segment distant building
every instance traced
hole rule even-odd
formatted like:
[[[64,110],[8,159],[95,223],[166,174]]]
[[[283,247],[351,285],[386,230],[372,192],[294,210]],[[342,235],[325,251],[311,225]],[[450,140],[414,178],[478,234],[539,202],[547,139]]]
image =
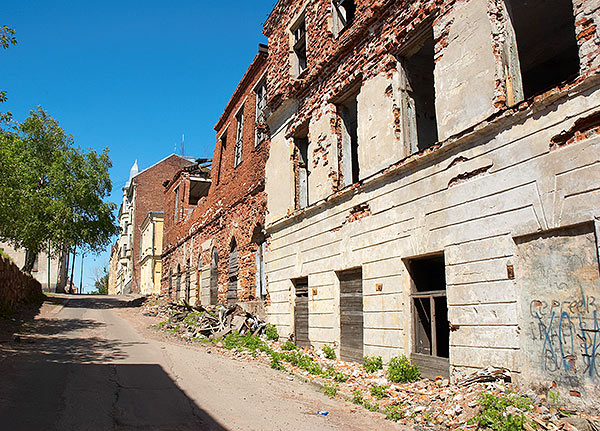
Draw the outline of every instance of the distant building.
[[[163,231],[163,211],[159,212],[152,212],[148,213],[141,226],[141,250],[139,266],[140,268],[140,293],[145,295],[160,294],[161,274],[161,262]]]
[[[66,254],[62,253],[57,256],[51,256],[49,261],[47,252],[40,252],[35,260],[31,274],[42,286],[43,291],[50,292],[57,292],[57,287],[60,293],[66,284]],[[9,256],[12,260],[19,268],[23,268],[27,255],[27,251],[22,249],[16,249],[8,243],[0,242],[0,248],[5,254]],[[50,285],[48,284],[50,276]]]
[[[141,234],[141,227],[144,220],[150,212],[162,211],[164,204],[164,191],[163,183],[171,179],[182,167],[191,165],[192,161],[177,155],[173,154],[140,172],[136,161],[130,170],[130,178],[123,190],[123,198],[118,217],[120,228],[120,234],[116,243],[116,254],[113,254],[113,266],[109,264],[111,273],[117,271],[111,277],[115,279],[114,290],[115,294],[141,293],[140,280]],[[114,264],[118,256],[118,266]]]
[[[231,98],[216,126],[216,142],[211,171],[199,166],[184,169],[167,185],[163,258],[162,294],[196,303],[208,304],[260,301],[266,298],[263,255],[265,244],[263,229],[266,206],[265,181],[265,167],[269,146],[264,122],[266,105],[266,46],[260,46],[259,51]]]

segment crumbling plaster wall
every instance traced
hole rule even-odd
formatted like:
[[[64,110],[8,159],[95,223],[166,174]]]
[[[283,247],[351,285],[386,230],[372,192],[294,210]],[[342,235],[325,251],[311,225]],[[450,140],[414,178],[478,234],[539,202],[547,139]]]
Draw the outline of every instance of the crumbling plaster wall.
[[[294,293],[292,279],[309,276],[309,337],[314,345],[339,343],[339,284],[335,271],[363,267],[364,353],[381,355],[386,359],[412,351],[411,285],[405,262],[407,258],[445,252],[448,314],[453,330],[450,336],[450,363],[453,374],[492,365],[508,367],[528,383],[527,370],[539,366],[521,352],[522,321],[519,316],[519,268],[514,238],[600,218],[600,139],[596,123],[580,131],[577,121],[591,116],[600,109],[598,78],[587,55],[598,47],[595,30],[589,34],[595,45],[579,52],[585,65],[578,80],[508,110],[499,50],[497,24],[493,18],[494,2],[471,1],[455,2],[411,2],[411,7],[396,11],[389,2],[379,2],[371,8],[364,2],[357,2],[362,18],[338,42],[337,48],[327,37],[309,33],[309,70],[292,83],[280,67],[290,53],[279,50],[282,23],[300,2],[279,2],[265,27],[272,54],[269,73],[272,105],[280,128],[275,137],[281,145],[270,156],[277,159],[278,169],[271,171],[271,158],[267,166],[267,191],[277,188],[293,193],[294,178],[281,163],[291,159],[291,137],[296,126],[327,113],[322,109],[360,75],[363,83],[359,97],[359,147],[371,146],[360,161],[373,176],[346,190],[332,189],[329,197],[296,214],[292,204],[286,208],[278,196],[269,196],[268,232],[271,237],[267,257],[270,296],[269,317],[283,336],[293,332]],[[388,53],[410,38],[410,32],[435,9],[434,34],[436,41],[436,103],[438,107],[438,127],[443,141],[423,153],[408,155],[390,130],[398,131],[398,123],[385,121],[393,116],[394,103],[388,102],[387,82],[393,83],[397,60]],[[554,147],[553,137],[578,128],[568,145]],[[382,99],[381,121],[368,112],[378,99]],[[576,4],[576,10],[596,10],[597,0],[586,6]],[[294,109],[277,110],[299,97]],[[463,26],[472,20],[478,35]],[[372,20],[369,10],[380,13],[377,22]],[[368,32],[360,27],[363,19],[369,22]],[[390,163],[390,153],[403,155]],[[581,44],[582,22],[576,27]],[[294,202],[288,194],[283,202]]]

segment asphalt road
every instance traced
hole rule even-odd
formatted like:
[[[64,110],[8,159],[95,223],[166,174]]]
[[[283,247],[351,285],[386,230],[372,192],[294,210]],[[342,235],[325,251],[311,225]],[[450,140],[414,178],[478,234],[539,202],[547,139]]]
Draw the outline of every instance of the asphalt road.
[[[265,365],[237,361],[196,346],[190,346],[156,334],[133,310],[127,309],[125,300],[108,297],[65,296],[44,304],[34,322],[23,324],[16,337],[0,339],[0,430],[275,430],[367,430],[404,429],[378,415],[356,407],[346,401],[330,399],[313,387]],[[327,417],[315,414],[320,409],[331,413]]]

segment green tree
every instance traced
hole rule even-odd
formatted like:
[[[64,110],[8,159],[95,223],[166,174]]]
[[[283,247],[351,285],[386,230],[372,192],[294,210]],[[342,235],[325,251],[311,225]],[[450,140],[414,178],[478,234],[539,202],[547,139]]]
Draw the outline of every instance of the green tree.
[[[8,49],[12,45],[16,45],[17,41],[14,36],[15,30],[5,25],[0,28],[0,46],[4,49]],[[4,113],[0,111],[0,124],[5,123],[9,123],[13,115],[9,112]],[[4,103],[7,99],[6,95],[6,91],[0,90],[0,103]]]
[[[105,266],[100,272],[96,274],[95,279],[94,285],[96,290],[91,293],[97,295],[108,295],[108,277],[109,279],[108,271]]]
[[[109,195],[112,187],[108,171],[112,165],[106,147],[100,155],[94,151],[86,153],[74,145],[72,136],[66,134],[57,121],[40,107],[30,112],[30,116],[15,130],[0,132],[0,237],[29,252],[23,271],[30,272],[37,255],[42,250],[59,250],[76,246],[83,251],[96,252],[106,247],[117,230],[114,214],[115,204],[104,202],[104,198]]]

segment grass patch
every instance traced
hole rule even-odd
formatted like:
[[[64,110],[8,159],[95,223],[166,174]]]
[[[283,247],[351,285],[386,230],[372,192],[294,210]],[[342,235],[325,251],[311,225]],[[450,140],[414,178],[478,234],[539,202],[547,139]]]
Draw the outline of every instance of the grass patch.
[[[367,356],[363,358],[363,366],[368,373],[373,373],[379,370],[383,369],[383,364],[382,357],[380,356]]]

